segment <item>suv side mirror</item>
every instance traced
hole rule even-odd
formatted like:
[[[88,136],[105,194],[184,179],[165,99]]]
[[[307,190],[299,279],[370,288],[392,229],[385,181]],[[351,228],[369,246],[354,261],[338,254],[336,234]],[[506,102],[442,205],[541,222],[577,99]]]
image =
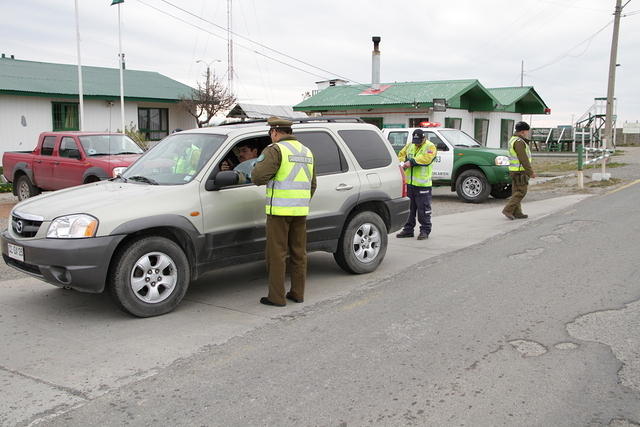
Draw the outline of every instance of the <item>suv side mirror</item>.
[[[436,146],[438,151],[448,151],[448,148],[446,144],[442,142],[439,142]]]
[[[215,191],[228,186],[237,185],[239,182],[239,176],[237,172],[233,171],[220,171],[212,177],[210,176],[207,180],[205,184],[205,189],[208,191]]]

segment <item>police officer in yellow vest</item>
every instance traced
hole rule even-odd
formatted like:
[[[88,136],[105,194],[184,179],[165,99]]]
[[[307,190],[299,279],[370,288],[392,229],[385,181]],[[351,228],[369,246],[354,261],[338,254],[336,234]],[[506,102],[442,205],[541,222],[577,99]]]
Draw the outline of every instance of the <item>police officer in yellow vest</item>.
[[[413,237],[417,214],[420,225],[420,230],[417,240],[427,239],[432,229],[431,218],[432,183],[432,163],[437,153],[437,147],[425,137],[423,130],[417,128],[413,133],[411,142],[406,145],[398,154],[398,158],[402,163],[406,178],[407,186],[407,193],[410,200],[410,213],[408,219],[401,232],[395,236],[399,238],[406,238]]]
[[[510,220],[527,218],[529,216],[522,212],[521,202],[527,193],[529,178],[535,178],[536,175],[531,165],[531,159],[532,159],[529,140],[530,126],[525,122],[521,121],[515,124],[515,132],[509,141],[509,158],[510,160],[509,171],[512,181],[512,195],[501,213]]]
[[[268,121],[270,128],[269,133],[272,143],[262,151],[252,171],[252,181],[257,185],[266,185],[266,258],[269,280],[268,296],[260,299],[261,304],[276,306],[286,306],[285,298],[301,304],[304,299],[307,260],[306,249],[306,218],[308,214],[310,201],[316,187],[316,177],[312,152],[298,141],[293,134],[291,121],[272,116]],[[285,278],[287,253],[289,257],[291,284],[291,290],[285,295]]]

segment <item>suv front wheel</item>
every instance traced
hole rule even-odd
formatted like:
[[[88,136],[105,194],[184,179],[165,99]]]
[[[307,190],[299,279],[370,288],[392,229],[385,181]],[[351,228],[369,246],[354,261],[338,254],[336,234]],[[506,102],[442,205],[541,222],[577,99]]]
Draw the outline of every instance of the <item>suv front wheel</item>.
[[[110,283],[110,290],[118,305],[124,310],[138,317],[149,317],[164,314],[173,310],[183,298],[187,290],[190,280],[189,263],[181,247],[171,240],[157,236],[148,236],[132,241],[120,250],[114,261]]]
[[[347,272],[357,274],[367,273],[375,270],[382,261],[386,253],[387,245],[387,228],[380,216],[373,212],[365,211],[357,214],[350,219],[346,225],[340,238],[337,251],[334,254],[334,258],[339,266]]]

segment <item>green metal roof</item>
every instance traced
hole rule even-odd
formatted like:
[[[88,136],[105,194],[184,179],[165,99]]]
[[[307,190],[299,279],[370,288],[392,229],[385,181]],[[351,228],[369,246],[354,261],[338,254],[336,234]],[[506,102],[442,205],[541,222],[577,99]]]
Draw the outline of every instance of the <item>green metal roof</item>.
[[[499,102],[476,80],[450,80],[443,81],[407,82],[381,83],[381,88],[389,85],[387,89],[377,94],[368,95],[362,93],[371,87],[368,85],[343,85],[329,87],[293,107],[297,111],[322,111],[369,108],[374,109],[396,107],[423,108],[432,106],[434,98],[446,98],[449,108],[462,108],[474,111],[492,111]]]
[[[77,65],[62,64],[28,61],[5,58],[0,58],[0,93],[8,94],[50,97],[78,98],[78,80]],[[129,70],[124,70],[124,95],[127,100],[174,102],[191,95],[192,88],[156,72]],[[119,69],[115,68],[110,68],[82,66],[84,98],[117,99],[120,95]]]
[[[488,90],[500,103],[498,110],[502,111],[515,112],[525,114],[544,114],[547,105],[530,85],[525,87],[513,87],[489,88]]]

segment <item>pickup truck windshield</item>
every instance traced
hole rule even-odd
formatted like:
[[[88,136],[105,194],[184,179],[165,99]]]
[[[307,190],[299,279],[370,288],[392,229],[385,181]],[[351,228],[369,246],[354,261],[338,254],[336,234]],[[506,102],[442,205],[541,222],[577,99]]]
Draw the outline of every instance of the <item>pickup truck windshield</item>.
[[[80,136],[79,138],[85,152],[89,156],[115,155],[122,154],[142,154],[143,150],[131,139],[125,135],[89,135],[87,136]]]
[[[160,185],[178,185],[190,182],[208,162],[227,137],[226,135],[208,134],[195,134],[181,133],[168,136],[145,154],[122,174],[123,179],[133,181],[137,183],[154,183]]]
[[[481,144],[471,137],[462,131],[450,129],[451,130],[446,130],[442,129],[444,130],[440,130],[440,134],[445,137],[450,144],[457,147],[470,147],[474,148],[481,147]]]

